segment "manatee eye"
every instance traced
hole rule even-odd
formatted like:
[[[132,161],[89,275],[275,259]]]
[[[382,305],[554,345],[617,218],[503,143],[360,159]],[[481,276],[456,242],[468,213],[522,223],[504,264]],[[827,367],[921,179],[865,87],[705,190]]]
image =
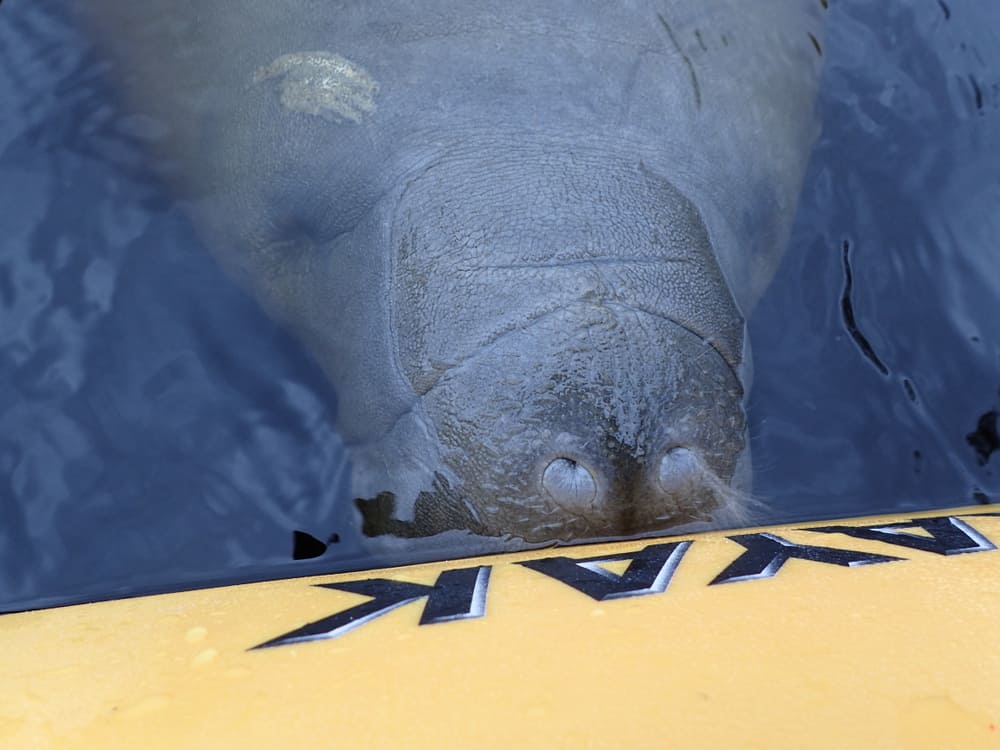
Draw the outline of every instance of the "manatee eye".
[[[545,469],[542,476],[542,485],[547,492],[558,505],[576,509],[589,506],[597,495],[597,485],[595,479],[587,468],[575,460],[560,457],[551,461]]]
[[[678,446],[669,449],[663,456],[660,462],[657,479],[662,490],[671,494],[683,492],[694,486],[702,475],[700,459],[695,452],[685,447]]]

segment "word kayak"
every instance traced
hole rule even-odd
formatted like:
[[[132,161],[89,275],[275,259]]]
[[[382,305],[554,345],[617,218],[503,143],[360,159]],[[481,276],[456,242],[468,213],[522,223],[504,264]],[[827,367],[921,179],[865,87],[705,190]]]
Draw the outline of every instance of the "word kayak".
[[[417,583],[378,577],[345,582],[312,584],[317,587],[363,595],[369,599],[254,646],[253,650],[340,637],[398,608],[419,601],[425,601],[419,626],[484,617],[492,568],[491,564],[443,570],[433,583]],[[696,540],[673,540],[651,544],[637,551],[580,558],[558,556],[515,562],[599,602],[666,593],[680,564]],[[885,543],[901,550],[947,556],[996,550],[996,544],[963,519],[1000,516],[997,512],[914,518],[899,522],[869,525],[822,525],[800,530]],[[844,548],[796,543],[772,533],[762,532],[726,536],[743,550],[709,582],[710,586],[776,577],[790,559],[849,568],[905,561],[901,556]],[[606,566],[615,563],[627,563],[623,572],[615,573]]]

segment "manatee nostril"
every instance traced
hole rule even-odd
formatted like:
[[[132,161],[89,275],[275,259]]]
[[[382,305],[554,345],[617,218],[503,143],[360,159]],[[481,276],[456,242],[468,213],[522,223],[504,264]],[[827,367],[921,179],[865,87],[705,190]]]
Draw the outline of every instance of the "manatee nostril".
[[[597,483],[590,471],[582,464],[570,458],[561,457],[553,460],[546,467],[542,475],[542,486],[555,503],[568,509],[578,509],[589,506],[597,495]]]
[[[676,446],[668,450],[661,459],[657,476],[660,488],[667,493],[679,493],[694,487],[702,476],[701,462],[697,454],[692,450],[682,446]]]

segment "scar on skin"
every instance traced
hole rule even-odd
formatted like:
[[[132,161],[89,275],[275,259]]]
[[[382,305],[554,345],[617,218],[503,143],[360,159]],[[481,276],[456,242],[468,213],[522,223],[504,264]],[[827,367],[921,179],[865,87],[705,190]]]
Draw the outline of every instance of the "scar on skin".
[[[337,54],[323,51],[310,51],[283,55],[255,71],[253,78],[255,85],[276,78],[282,105],[291,111],[324,117],[338,123],[348,122],[359,123],[376,110],[375,97],[379,87],[377,81],[362,67]]]
[[[685,54],[666,19],[663,15],[658,13],[658,19],[665,30],[672,44],[677,52],[681,57],[688,70],[690,76],[695,102],[696,108],[701,110],[701,94],[699,82],[691,59]],[[698,38],[700,43],[700,35]]]

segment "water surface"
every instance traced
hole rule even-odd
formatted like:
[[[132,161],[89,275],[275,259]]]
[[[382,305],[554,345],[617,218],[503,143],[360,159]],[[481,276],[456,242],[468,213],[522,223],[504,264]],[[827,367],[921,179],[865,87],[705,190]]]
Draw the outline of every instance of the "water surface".
[[[335,429],[337,398],[310,357],[216,266],[167,187],[153,176],[149,145],[157,140],[157,124],[130,114],[117,96],[100,49],[43,0],[7,0],[0,11],[0,473],[0,607],[10,608],[221,581],[357,568],[385,561],[364,557],[350,506],[342,447]],[[768,505],[762,521],[816,519],[984,502],[1000,496],[996,411],[1000,408],[1000,250],[1000,6],[975,2],[839,0],[831,6],[819,107],[824,129],[811,162],[787,259],[750,323],[756,377],[749,403],[756,492]],[[291,560],[296,529],[331,543],[325,555],[307,562]]]

